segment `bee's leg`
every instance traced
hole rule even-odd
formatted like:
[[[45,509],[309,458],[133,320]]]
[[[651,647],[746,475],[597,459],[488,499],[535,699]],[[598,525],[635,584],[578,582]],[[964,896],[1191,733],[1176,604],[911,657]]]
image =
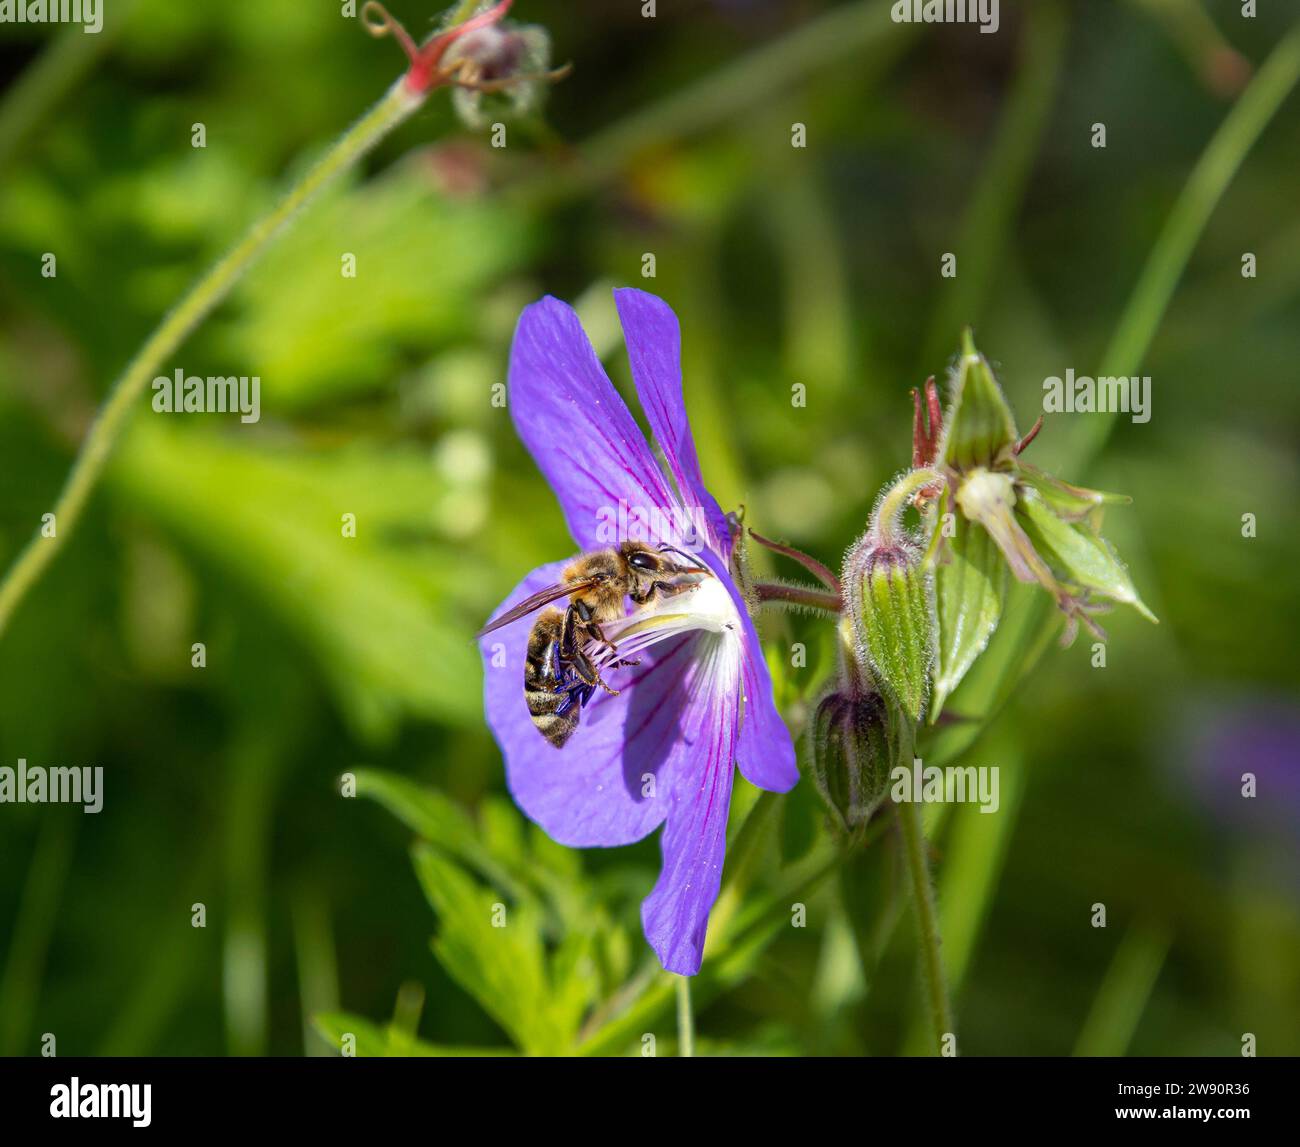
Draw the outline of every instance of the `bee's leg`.
[[[606,668],[613,669],[640,665],[640,659],[622,659],[617,656],[617,647],[606,638],[598,622],[589,622],[587,627],[592,640],[598,643],[614,655],[614,659],[607,664]]]
[[[575,670],[588,686],[597,686],[612,696],[617,696],[620,691],[611,687],[604,682],[600,675],[599,670],[584,651],[576,650],[573,662]]]
[[[576,683],[568,687],[566,695],[557,708],[556,715],[564,718],[576,706],[580,709],[588,703],[594,693],[594,686],[580,683]]]
[[[695,588],[698,583],[689,581],[677,583],[662,581],[656,581],[649,586],[642,601],[647,601],[657,594],[661,598],[671,597]]]
[[[566,614],[560,640],[561,656],[567,664],[586,686],[593,687],[598,686],[611,695],[617,695],[618,691],[608,686],[601,678],[598,670],[581,646],[585,641],[593,623],[589,621],[579,621],[576,610],[571,606]],[[582,627],[583,641],[579,642],[578,629],[580,623]]]

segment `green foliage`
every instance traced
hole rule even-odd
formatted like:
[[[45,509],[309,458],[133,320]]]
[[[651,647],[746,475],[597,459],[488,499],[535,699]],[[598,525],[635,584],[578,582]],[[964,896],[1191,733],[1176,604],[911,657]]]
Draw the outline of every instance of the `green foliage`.
[[[362,444],[334,454],[302,456],[290,450],[238,445],[214,435],[141,423],[118,460],[115,478],[134,502],[207,559],[247,595],[278,615],[316,656],[341,705],[362,735],[389,736],[403,711],[466,724],[477,720],[476,650],[456,634],[454,610],[469,572],[465,560],[456,562],[402,535],[421,526],[431,536],[428,508],[443,494],[436,472],[411,451],[382,450]],[[345,535],[345,514],[356,515],[356,537]]]

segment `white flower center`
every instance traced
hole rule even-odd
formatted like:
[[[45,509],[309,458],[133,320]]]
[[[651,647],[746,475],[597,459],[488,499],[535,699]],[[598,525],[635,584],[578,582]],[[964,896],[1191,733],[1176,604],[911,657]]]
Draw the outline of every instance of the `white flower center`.
[[[606,639],[617,651],[603,650],[597,661],[632,658],[636,653],[671,637],[696,631],[720,635],[723,639],[717,644],[726,645],[733,639],[738,645],[741,632],[740,618],[734,601],[723,582],[711,574],[696,577],[687,589],[667,596],[657,595],[652,601],[630,613],[625,619],[602,626]]]

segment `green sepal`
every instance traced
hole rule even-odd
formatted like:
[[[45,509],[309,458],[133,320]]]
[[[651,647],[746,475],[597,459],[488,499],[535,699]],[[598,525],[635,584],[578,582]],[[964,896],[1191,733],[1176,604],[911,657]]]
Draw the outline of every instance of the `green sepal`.
[[[868,548],[859,560],[850,559],[846,572],[850,578],[849,593],[859,660],[865,660],[874,679],[912,722],[919,721],[925,705],[933,659],[934,629],[930,582],[917,554],[910,548]]]
[[[1036,549],[1061,580],[1085,589],[1089,589],[1118,602],[1132,605],[1145,617],[1154,622],[1157,618],[1140,599],[1126,569],[1108,542],[1088,529],[1061,519],[1036,489],[1022,488],[1015,510],[1022,527]]]
[[[939,560],[933,573],[937,622],[937,652],[933,691],[927,719],[933,724],[946,701],[988,643],[1000,619],[1005,591],[1007,565],[989,532],[959,513],[947,516],[950,497],[945,490],[940,506],[939,524],[952,520],[954,533],[939,550]]]
[[[1033,466],[1018,461],[1017,470],[1018,485],[1031,487],[1041,495],[1044,501],[1059,517],[1069,521],[1081,521],[1087,519],[1094,532],[1100,528],[1101,512],[1107,504],[1130,504],[1132,500],[1129,496],[1094,490],[1073,485],[1056,478]]]
[[[886,710],[880,695],[841,689],[827,694],[818,705],[812,724],[812,771],[814,784],[832,814],[837,828],[844,833],[851,833],[865,825],[886,796],[891,756],[886,722]]]
[[[963,335],[963,345],[955,380],[953,406],[947,420],[939,458],[951,470],[961,471],[980,466],[997,469],[1007,469],[1014,465],[1014,451],[1018,438],[1012,412],[986,360],[975,348],[971,332],[968,328]]]

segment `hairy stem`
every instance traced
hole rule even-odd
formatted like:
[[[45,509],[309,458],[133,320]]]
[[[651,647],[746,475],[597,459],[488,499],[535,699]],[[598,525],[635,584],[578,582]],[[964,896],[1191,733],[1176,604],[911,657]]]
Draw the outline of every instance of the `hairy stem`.
[[[767,602],[783,602],[833,614],[839,614],[842,608],[842,602],[839,594],[821,590],[810,586],[765,583],[755,583],[754,588],[760,603]]]
[[[881,499],[875,510],[871,527],[871,531],[879,542],[889,546],[897,540],[900,519],[909,501],[919,490],[940,480],[941,476],[938,471],[930,468],[922,468],[909,471],[900,478],[895,483]]]
[[[353,165],[420,106],[424,97],[412,95],[400,80],[366,115],[350,128],[264,218],[257,222],[237,246],[216,263],[162,321],[119,377],[91,428],[54,508],[54,531],[49,537],[38,532],[22,551],[0,584],[0,636],[26,592],[34,585],[73,530],[124,429],[137,400],[163,363],[226,296],[279,233],[316,194]]]
[[[828,588],[838,594],[842,588],[838,577],[824,564],[806,553],[789,546],[771,540],[751,529],[747,531],[751,538],[766,548],[790,558],[803,566]]]

